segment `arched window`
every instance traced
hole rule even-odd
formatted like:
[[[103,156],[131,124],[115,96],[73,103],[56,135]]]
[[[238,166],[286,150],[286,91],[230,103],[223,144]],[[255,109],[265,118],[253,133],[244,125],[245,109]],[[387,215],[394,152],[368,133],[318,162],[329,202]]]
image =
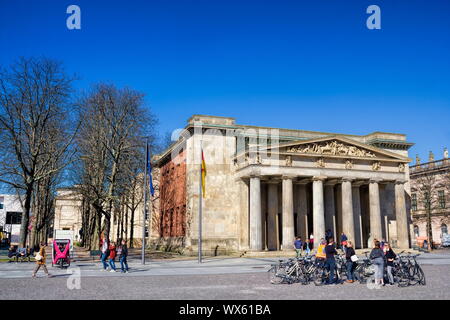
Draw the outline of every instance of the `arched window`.
[[[442,224],[441,227],[441,234],[444,235],[448,234],[447,224],[446,226],[446,224]]]
[[[419,228],[416,224],[414,227],[414,233],[416,237],[419,237]]]

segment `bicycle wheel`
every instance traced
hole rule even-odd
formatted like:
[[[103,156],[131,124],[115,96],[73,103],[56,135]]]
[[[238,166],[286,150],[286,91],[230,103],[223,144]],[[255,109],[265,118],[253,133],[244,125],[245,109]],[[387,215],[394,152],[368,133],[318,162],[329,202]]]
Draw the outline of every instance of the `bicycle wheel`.
[[[367,279],[364,274],[363,268],[356,268],[354,272],[355,277],[359,282],[361,284],[365,284],[367,281]]]
[[[322,268],[318,268],[314,270],[313,281],[316,286],[320,286],[325,284],[326,280],[328,277],[328,272],[326,269]]]
[[[273,266],[268,272],[269,278],[270,283],[275,284],[280,284],[282,283],[284,278],[279,274],[280,270],[284,269],[285,268],[281,268],[281,269],[277,266]],[[285,269],[284,271],[285,274]]]
[[[417,266],[417,273],[416,271],[418,278],[418,284],[422,285],[426,285],[425,275],[423,271],[420,267],[421,266]]]
[[[367,278],[373,275],[374,275],[375,272],[374,267],[372,264],[365,264],[363,267],[363,269],[364,277]]]
[[[410,278],[408,273],[406,273],[402,270],[397,273],[396,277],[398,284],[399,287],[406,287],[410,285]]]

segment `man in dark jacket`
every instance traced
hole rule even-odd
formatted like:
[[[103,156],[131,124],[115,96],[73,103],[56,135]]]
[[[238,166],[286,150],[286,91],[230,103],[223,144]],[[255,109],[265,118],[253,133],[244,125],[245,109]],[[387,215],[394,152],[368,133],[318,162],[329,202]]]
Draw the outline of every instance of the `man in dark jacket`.
[[[335,248],[334,240],[332,236],[331,238],[330,236],[328,245],[325,248],[326,260],[325,265],[329,271],[329,277],[327,283],[328,284],[332,284],[336,282],[335,275],[335,267],[336,269],[335,257],[334,257],[337,252]]]
[[[122,240],[121,245],[119,249],[120,250],[119,259],[121,266],[121,272],[124,273],[128,273],[128,269],[129,270],[127,262],[128,250],[125,240]]]

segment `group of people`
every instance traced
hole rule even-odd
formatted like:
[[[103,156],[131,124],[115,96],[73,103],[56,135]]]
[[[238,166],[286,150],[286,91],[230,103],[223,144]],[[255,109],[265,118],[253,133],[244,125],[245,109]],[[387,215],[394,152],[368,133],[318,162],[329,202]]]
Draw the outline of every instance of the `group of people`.
[[[347,283],[352,283],[357,280],[354,273],[358,259],[351,240],[350,242],[343,232],[340,237],[340,242],[337,247],[330,230],[326,230],[325,238],[320,239],[315,258],[325,261],[325,266],[329,271],[329,275],[326,284],[335,284],[340,283],[335,275],[336,265],[335,255],[339,253],[335,249],[339,248],[344,252],[346,261],[346,267]],[[369,257],[372,263],[375,267],[375,285],[384,285],[384,271],[386,263],[387,276],[390,285],[394,285],[394,278],[392,272],[396,255],[389,243],[385,242],[384,240],[380,241],[374,238],[373,247]],[[304,250],[306,255],[310,255],[311,249],[309,245],[311,241],[302,242],[301,237],[296,237],[294,243],[294,247],[296,251],[297,257],[302,256]]]
[[[116,272],[115,260],[118,255],[121,266],[121,273],[128,273],[129,268],[127,263],[128,249],[125,240],[122,240],[120,245],[117,248],[115,242],[110,242],[106,239],[103,239],[101,246],[101,261],[103,265],[103,269],[101,269],[105,271]]]
[[[103,270],[112,272],[116,272],[115,260],[118,256],[121,266],[121,273],[128,273],[129,268],[127,262],[128,252],[128,248],[125,240],[122,240],[120,245],[116,248],[115,242],[110,242],[106,240],[102,240],[101,251],[101,261],[103,265]],[[41,266],[47,276],[51,277],[46,266],[46,255],[45,248],[46,244],[44,242],[40,242],[39,250],[36,250],[37,254],[35,257],[36,265],[32,273],[32,277],[35,278],[38,271],[41,268]],[[23,250],[16,251],[14,247],[10,247],[8,255],[11,258],[16,257],[25,254]]]
[[[301,256],[302,256],[303,252],[305,252],[307,256],[308,255],[310,254],[314,246],[314,238],[312,232],[310,236],[310,237],[303,241],[301,237],[296,237],[295,241],[294,242],[294,246],[297,256],[297,258]]]
[[[17,262],[19,258],[26,258],[32,255],[35,250],[34,248],[20,248],[18,249],[14,246],[10,246],[8,250],[8,258],[11,259],[15,260]]]

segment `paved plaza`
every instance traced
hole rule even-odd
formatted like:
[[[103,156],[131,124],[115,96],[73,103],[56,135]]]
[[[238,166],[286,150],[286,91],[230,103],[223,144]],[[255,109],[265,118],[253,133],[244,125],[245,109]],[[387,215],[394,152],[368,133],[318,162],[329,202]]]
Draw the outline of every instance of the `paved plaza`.
[[[130,273],[124,274],[101,271],[99,262],[75,262],[67,271],[48,267],[54,277],[49,279],[40,271],[36,280],[30,277],[34,263],[0,263],[0,284],[2,288],[11,288],[11,290],[1,290],[0,299],[192,299],[196,300],[211,299],[233,300],[238,299],[389,299],[450,299],[450,250],[437,253],[422,254],[418,260],[424,270],[427,282],[426,286],[418,286],[403,288],[387,286],[379,289],[372,289],[365,285],[357,283],[316,287],[313,283],[306,286],[300,284],[284,285],[273,285],[269,283],[267,271],[271,263],[276,262],[277,258],[208,258],[200,265],[194,260],[149,261],[144,267],[138,260],[130,261]],[[79,271],[80,277],[80,289],[69,289],[68,282],[73,283],[74,275]],[[68,272],[74,272],[73,276]]]

